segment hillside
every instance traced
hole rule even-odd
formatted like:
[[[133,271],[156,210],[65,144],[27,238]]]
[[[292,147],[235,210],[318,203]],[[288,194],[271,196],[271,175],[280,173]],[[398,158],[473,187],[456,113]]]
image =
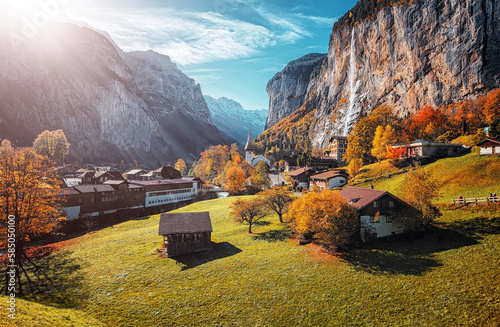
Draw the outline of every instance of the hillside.
[[[276,216],[269,217],[269,222],[255,226],[253,235],[247,234],[247,226],[233,222],[228,217],[228,205],[236,198],[226,198],[193,204],[177,211],[210,211],[213,227],[213,251],[172,259],[159,258],[157,251],[163,239],[157,235],[159,216],[130,221],[80,237],[65,249],[51,257],[53,282],[50,293],[42,293],[31,299],[29,312],[23,313],[23,319],[37,319],[47,307],[55,307],[53,321],[42,321],[36,326],[55,326],[70,312],[79,317],[82,311],[86,314],[86,322],[74,319],[73,326],[85,326],[95,319],[108,326],[187,326],[233,325],[238,326],[266,325],[271,326],[337,326],[341,325],[380,326],[430,325],[437,326],[497,326],[500,322],[498,315],[500,308],[500,233],[500,218],[497,211],[477,210],[446,211],[441,221],[449,225],[447,230],[439,230],[414,242],[401,239],[359,250],[344,258],[328,255],[314,245],[298,246],[297,242],[286,238],[288,231],[286,225],[280,225]],[[27,308],[29,304],[22,302],[19,308]],[[6,321],[2,318],[0,326],[6,326]]]
[[[478,149],[474,149],[470,154],[455,158],[445,158],[425,166],[425,170],[429,171],[435,178],[443,184],[441,197],[438,202],[444,204],[450,204],[452,199],[456,199],[460,195],[466,198],[484,197],[491,193],[495,193],[500,194],[500,161],[498,156],[478,156]],[[366,187],[371,183],[375,188],[389,191],[399,196],[403,196],[398,188],[405,176],[404,171],[391,166],[387,161],[382,163],[377,163],[363,167],[360,173],[356,178],[356,186]],[[382,175],[388,177],[378,177]]]

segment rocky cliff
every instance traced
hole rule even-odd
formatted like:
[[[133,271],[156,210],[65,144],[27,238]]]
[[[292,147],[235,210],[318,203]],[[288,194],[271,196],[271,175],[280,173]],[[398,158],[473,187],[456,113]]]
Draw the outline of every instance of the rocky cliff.
[[[263,132],[268,114],[268,110],[245,110],[240,103],[224,97],[217,99],[204,95],[205,99],[209,109],[214,125],[222,132],[233,138],[242,145],[246,143],[248,135],[248,128],[250,127],[253,135],[258,135]]]
[[[328,53],[320,72],[310,79],[306,93],[313,95],[308,104],[315,110],[316,122],[310,133],[314,145],[323,147],[331,134],[347,135],[360,115],[367,114],[377,106],[385,103],[392,106],[402,117],[426,105],[435,107],[475,97],[488,89],[500,87],[500,0],[422,0],[410,5],[395,5],[380,11],[369,19],[350,25],[339,22],[332,31]],[[282,103],[273,103],[273,107],[286,106]],[[279,92],[269,95],[276,98]],[[269,117],[268,122],[276,119]]]
[[[289,63],[282,71],[278,73],[268,82],[266,90],[269,96],[269,113],[266,124],[266,129],[274,125],[295,111],[303,104],[307,97],[307,91],[311,76],[318,73],[322,62],[326,54],[311,53]]]
[[[70,160],[78,162],[113,162],[137,160],[150,166],[173,162],[180,157],[192,162],[206,146],[223,142],[221,135],[211,121],[209,112],[198,85],[178,69],[168,57],[152,52],[124,53],[105,36],[93,30],[64,23],[51,23],[39,31],[36,36],[20,44],[7,33],[1,33],[0,42],[2,50],[0,54],[0,139],[7,138],[19,145],[30,145],[38,134],[44,130],[64,129],[70,143]],[[4,32],[16,24],[4,20],[0,24]]]

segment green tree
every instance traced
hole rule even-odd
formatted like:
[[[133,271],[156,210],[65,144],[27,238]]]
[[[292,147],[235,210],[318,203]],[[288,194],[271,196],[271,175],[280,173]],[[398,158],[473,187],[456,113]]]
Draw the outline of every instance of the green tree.
[[[260,197],[254,197],[249,200],[235,200],[230,207],[231,210],[230,215],[235,221],[242,223],[247,223],[249,226],[248,232],[252,234],[252,225],[266,216],[267,214],[266,209]]]
[[[63,130],[50,131],[46,130],[39,135],[35,140],[33,144],[33,147],[37,153],[43,156],[47,157],[59,165],[63,165],[65,159],[69,152],[69,148],[70,144],[68,143],[65,135]]]
[[[294,201],[292,195],[286,187],[278,187],[276,186],[271,189],[265,190],[257,194],[262,197],[263,201],[268,208],[278,214],[280,222],[283,223],[283,215],[287,213],[290,203]]]
[[[252,184],[260,189],[269,187],[271,185],[271,181],[269,175],[269,166],[266,162],[262,161],[260,161],[255,167],[255,174],[252,178]]]

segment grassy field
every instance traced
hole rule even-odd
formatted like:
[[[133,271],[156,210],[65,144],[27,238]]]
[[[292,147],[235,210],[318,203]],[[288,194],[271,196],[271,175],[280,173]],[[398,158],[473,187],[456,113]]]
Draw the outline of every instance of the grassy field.
[[[51,268],[53,283],[48,290],[18,303],[18,325],[12,325],[5,319],[0,319],[0,326],[500,326],[500,213],[493,207],[459,209],[446,209],[440,221],[442,226],[424,237],[405,237],[373,245],[343,257],[327,254],[315,245],[299,246],[295,240],[288,239],[289,230],[286,224],[280,224],[276,216],[269,217],[268,222],[255,226],[253,235],[247,233],[247,226],[229,220],[227,207],[236,198],[228,198],[197,203],[178,210],[182,212],[210,210],[213,226],[213,250],[176,259],[159,258],[157,251],[163,239],[157,235],[159,216],[127,222],[77,238],[63,250],[43,259]]]
[[[465,198],[486,197],[490,193],[496,193],[500,196],[500,156],[479,156],[476,150],[475,152],[456,158],[445,158],[425,166],[425,169],[431,171],[434,177],[443,184],[440,197],[437,202],[443,204],[450,204],[452,198],[457,199],[460,194]],[[388,162],[381,162],[363,167],[362,173],[356,179],[369,179],[369,182],[359,183],[355,186],[366,187],[371,183],[375,188],[388,191],[398,196],[402,196],[399,187],[404,178],[405,174],[394,175],[390,177],[376,177],[384,174],[391,173],[393,174],[399,172],[394,167],[388,167]]]

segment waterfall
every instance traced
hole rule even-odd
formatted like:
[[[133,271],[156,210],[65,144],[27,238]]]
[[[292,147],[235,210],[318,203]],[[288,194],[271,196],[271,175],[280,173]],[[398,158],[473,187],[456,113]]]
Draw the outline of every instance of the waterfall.
[[[359,108],[355,108],[357,90],[358,90],[360,85],[360,81],[356,81],[356,65],[355,61],[356,59],[355,36],[355,29],[353,26],[351,37],[350,63],[349,74],[349,86],[350,90],[349,95],[349,104],[348,109],[345,116],[344,128],[343,135],[347,136],[353,124],[357,117],[356,117],[359,112]]]

